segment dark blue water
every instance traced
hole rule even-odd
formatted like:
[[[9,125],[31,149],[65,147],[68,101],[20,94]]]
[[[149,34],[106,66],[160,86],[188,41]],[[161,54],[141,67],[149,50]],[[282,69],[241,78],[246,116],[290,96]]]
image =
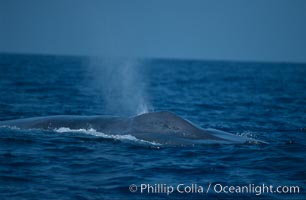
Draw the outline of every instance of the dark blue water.
[[[265,145],[254,144],[232,145],[208,145],[189,147],[172,147],[156,146],[122,138],[110,138],[87,131],[62,131],[21,130],[4,127],[0,128],[0,199],[169,199],[306,199],[305,191],[306,185],[306,140],[306,64],[219,62],[172,60],[123,60],[76,57],[15,55],[1,54],[0,59],[0,120],[62,114],[85,115],[113,115],[132,116],[147,110],[151,111],[166,110],[171,111],[205,128],[214,128],[263,140],[269,143]],[[242,186],[251,184],[254,186],[267,185],[288,187],[282,193],[254,193],[218,193],[218,186]],[[180,193],[176,190],[168,195],[164,192],[156,192],[140,188],[141,184],[160,185],[166,188],[176,188],[178,184],[186,184],[179,189],[195,184],[203,187],[204,192],[189,192]],[[285,191],[291,186],[299,186],[299,194],[293,194]],[[137,191],[133,193],[128,190],[131,184],[138,186]],[[211,188],[206,192],[211,183]]]

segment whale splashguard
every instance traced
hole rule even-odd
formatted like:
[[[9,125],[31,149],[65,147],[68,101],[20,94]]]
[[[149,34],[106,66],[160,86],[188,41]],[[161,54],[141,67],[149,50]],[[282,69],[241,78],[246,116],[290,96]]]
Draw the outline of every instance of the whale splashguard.
[[[242,136],[231,134],[223,131],[212,129],[203,129],[180,117],[173,113],[165,111],[142,114],[134,117],[120,117],[98,116],[85,116],[63,115],[29,118],[4,121],[0,122],[0,126],[16,127],[22,129],[31,129],[54,130],[65,127],[73,130],[84,129],[93,129],[99,132],[111,135],[131,135],[140,140],[157,143],[163,145],[185,145],[208,144],[232,144],[255,143],[265,143],[265,142]]]

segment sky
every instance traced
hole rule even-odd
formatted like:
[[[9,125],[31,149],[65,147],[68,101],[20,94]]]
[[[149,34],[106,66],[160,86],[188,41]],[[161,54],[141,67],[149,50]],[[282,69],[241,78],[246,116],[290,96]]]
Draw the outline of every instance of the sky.
[[[0,0],[0,52],[82,55],[136,57],[226,60],[273,61],[306,62],[306,0],[181,0],[62,0]]]

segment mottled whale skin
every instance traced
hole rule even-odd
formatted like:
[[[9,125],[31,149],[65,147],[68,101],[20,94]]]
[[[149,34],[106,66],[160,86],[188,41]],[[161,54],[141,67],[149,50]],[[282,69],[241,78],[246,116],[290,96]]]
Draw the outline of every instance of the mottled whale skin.
[[[154,112],[142,114],[134,117],[119,117],[97,116],[82,116],[64,115],[28,118],[4,121],[0,122],[0,126],[16,127],[22,129],[32,129],[55,130],[64,127],[72,129],[94,129],[99,132],[102,132],[106,134],[117,135],[124,135],[129,134],[139,139],[160,144],[173,145],[213,144],[228,144],[245,143],[250,141],[250,138],[235,135],[222,131],[211,129],[203,129],[180,117],[173,113],[165,111],[160,112]]]

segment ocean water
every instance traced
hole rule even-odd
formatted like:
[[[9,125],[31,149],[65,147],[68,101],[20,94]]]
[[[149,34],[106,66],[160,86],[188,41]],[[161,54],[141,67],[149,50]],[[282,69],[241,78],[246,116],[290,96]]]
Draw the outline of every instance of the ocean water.
[[[166,110],[171,111],[203,128],[213,128],[266,141],[269,144],[211,145],[185,146],[170,147],[142,142],[132,137],[111,136],[91,130],[71,130],[63,128],[55,131],[27,130],[5,127],[0,128],[0,200],[13,199],[134,199],[306,199],[305,191],[306,187],[306,140],[306,64],[174,60],[142,59],[120,59],[80,57],[0,54],[0,120],[52,115],[102,115],[133,116],[144,112]],[[243,186],[247,186],[250,191],[238,192]],[[293,192],[291,186],[299,186],[299,192]],[[262,186],[273,186],[272,193]],[[234,187],[236,191],[229,190],[230,185]],[[282,187],[276,192],[278,186]]]

